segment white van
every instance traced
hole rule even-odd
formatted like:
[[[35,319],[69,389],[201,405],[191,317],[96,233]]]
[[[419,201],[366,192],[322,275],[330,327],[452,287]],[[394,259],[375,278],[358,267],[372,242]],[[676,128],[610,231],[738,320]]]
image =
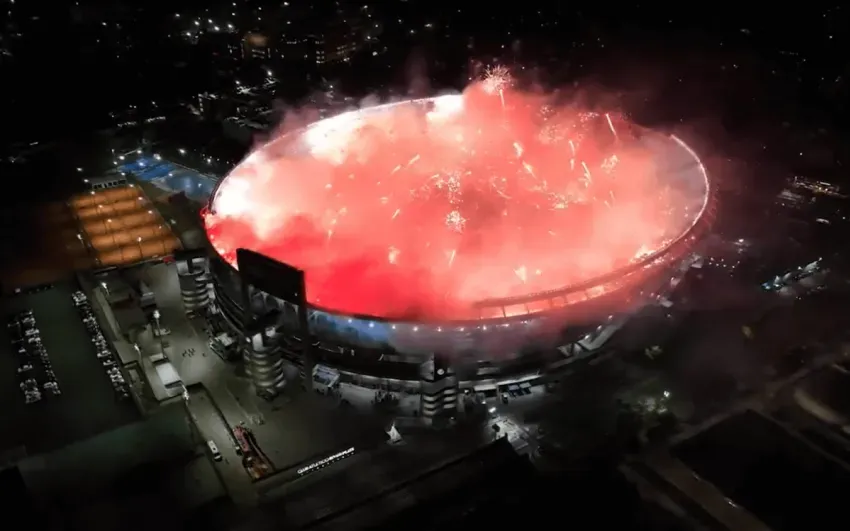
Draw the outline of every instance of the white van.
[[[222,456],[213,440],[208,440],[207,445],[210,452],[214,461],[222,461]]]

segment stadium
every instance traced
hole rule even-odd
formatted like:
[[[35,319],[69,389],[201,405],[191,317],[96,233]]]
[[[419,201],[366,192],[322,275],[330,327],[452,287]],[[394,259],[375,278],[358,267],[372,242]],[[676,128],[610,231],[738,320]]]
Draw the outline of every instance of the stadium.
[[[695,246],[712,221],[712,187],[698,155],[679,138],[642,128],[610,114],[571,111],[559,114],[558,107],[513,94],[498,83],[465,94],[397,102],[348,112],[279,135],[258,149],[217,184],[203,216],[214,255],[210,265],[219,313],[240,334],[249,323],[272,313],[282,335],[276,337],[284,356],[297,361],[301,331],[298,308],[304,305],[316,360],[358,380],[413,381],[419,379],[419,366],[433,355],[450,358],[462,383],[478,386],[514,380],[598,348],[622,320],[643,306],[661,301],[692,261]],[[455,151],[439,151],[431,132],[469,142],[468,128],[454,135],[457,122],[478,132],[483,146],[494,146],[495,156],[479,147],[463,148],[467,180],[460,185],[438,175],[460,175],[445,167]],[[251,272],[236,258],[238,249],[249,249],[280,264],[280,275],[303,270],[301,291],[277,279],[245,286],[244,277],[276,276],[275,268],[263,267]],[[385,189],[388,176],[402,180],[411,193]],[[497,208],[510,224],[491,216],[479,224],[474,216]],[[512,132],[513,138],[495,138],[488,132],[499,127]],[[415,211],[411,221],[394,229],[401,212]],[[570,228],[568,237],[554,237],[564,225]],[[334,189],[333,202],[318,191]],[[436,173],[429,162],[437,158],[442,166]],[[357,181],[358,185],[338,192],[347,181]],[[568,133],[552,135],[553,123]],[[326,219],[329,210],[346,215]],[[424,170],[407,170],[415,165],[428,165]],[[549,131],[544,143],[541,126]]]

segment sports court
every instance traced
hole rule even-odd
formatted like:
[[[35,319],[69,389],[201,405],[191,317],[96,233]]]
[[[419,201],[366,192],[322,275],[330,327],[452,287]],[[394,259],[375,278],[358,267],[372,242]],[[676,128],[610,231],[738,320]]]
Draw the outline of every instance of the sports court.
[[[137,187],[131,184],[126,186],[92,191],[75,197],[68,203],[80,227],[79,239],[83,239],[100,267],[125,265],[169,255],[181,246],[179,241],[156,209]]]
[[[215,187],[218,178],[210,175],[206,175],[186,167],[161,158],[142,156],[137,159],[122,165],[118,168],[120,172],[130,174],[140,181],[148,182],[163,190],[173,193],[182,191],[190,199],[203,202],[208,199]]]

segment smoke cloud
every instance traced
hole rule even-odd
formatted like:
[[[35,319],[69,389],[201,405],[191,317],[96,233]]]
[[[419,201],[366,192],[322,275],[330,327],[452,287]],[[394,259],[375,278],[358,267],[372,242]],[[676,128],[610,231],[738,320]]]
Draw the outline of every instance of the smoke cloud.
[[[485,300],[524,296],[588,281],[644,259],[671,244],[693,224],[701,212],[707,189],[701,167],[685,143],[634,125],[616,107],[618,95],[587,89],[542,90],[538,85],[524,85],[503,67],[488,69],[461,92],[432,98],[382,103],[369,98],[356,109],[322,120],[317,109],[288,110],[279,129],[225,179],[205,220],[214,247],[235,266],[235,249],[246,247],[305,270],[309,302],[333,311],[400,319],[461,319],[477,317],[476,303]],[[414,60],[408,69],[415,79],[421,66]],[[417,94],[427,90],[427,85],[415,84]]]

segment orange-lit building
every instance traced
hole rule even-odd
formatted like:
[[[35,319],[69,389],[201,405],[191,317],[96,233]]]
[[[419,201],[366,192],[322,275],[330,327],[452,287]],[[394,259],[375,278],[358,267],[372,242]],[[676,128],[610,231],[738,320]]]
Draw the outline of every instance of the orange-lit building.
[[[86,244],[97,265],[103,267],[125,265],[154,258],[168,256],[181,247],[179,240],[172,232],[169,226],[140,190],[131,184],[122,186],[91,191],[73,198],[69,203],[72,211],[80,226],[78,238]]]

